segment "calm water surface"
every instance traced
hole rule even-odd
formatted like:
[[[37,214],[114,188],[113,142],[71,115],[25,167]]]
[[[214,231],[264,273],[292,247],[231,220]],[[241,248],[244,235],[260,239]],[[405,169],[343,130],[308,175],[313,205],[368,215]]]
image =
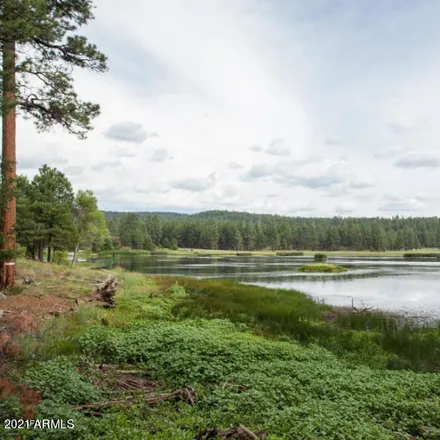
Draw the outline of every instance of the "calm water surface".
[[[268,287],[298,290],[308,294],[318,300],[330,304],[344,306],[354,305],[403,312],[413,315],[423,316],[440,317],[440,262],[432,261],[409,261],[396,257],[330,257],[328,263],[345,266],[350,270],[342,274],[305,274],[297,271],[298,266],[312,262],[312,257],[191,257],[169,256],[124,256],[108,259],[99,260],[98,264],[110,267],[118,265],[130,270],[153,275],[181,275],[199,278],[223,278],[234,279],[244,283]]]

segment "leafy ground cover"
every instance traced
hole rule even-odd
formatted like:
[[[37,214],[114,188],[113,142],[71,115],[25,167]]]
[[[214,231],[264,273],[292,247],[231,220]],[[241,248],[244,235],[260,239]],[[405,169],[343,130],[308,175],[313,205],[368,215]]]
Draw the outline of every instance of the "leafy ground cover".
[[[103,309],[84,301],[70,314],[63,313],[41,323],[35,332],[18,335],[21,351],[15,358],[8,357],[8,377],[0,380],[0,414],[2,419],[23,416],[24,399],[7,387],[6,379],[33,393],[33,404],[27,403],[26,411],[34,417],[72,419],[75,423],[75,430],[19,430],[22,439],[209,439],[243,425],[260,438],[273,439],[437,439],[440,435],[440,387],[438,330],[417,328],[380,313],[352,313],[316,303],[301,293],[266,289],[227,281],[151,277],[115,270],[115,274],[121,282],[116,309]],[[58,268],[54,271],[60,279],[71,277],[70,295],[80,300],[88,297],[84,284],[73,281],[77,277],[90,282],[99,272],[81,268],[73,270]],[[3,430],[0,434],[4,438],[15,438],[15,432]],[[53,280],[53,273],[38,278],[45,278]]]

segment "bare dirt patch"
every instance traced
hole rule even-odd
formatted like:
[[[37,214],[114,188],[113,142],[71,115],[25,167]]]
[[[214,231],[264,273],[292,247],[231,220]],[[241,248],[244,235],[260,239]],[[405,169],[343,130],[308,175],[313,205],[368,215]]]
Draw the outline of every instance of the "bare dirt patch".
[[[37,406],[40,400],[40,394],[12,381],[10,373],[14,370],[15,361],[20,357],[21,348],[17,342],[22,334],[36,334],[40,326],[45,320],[58,316],[72,313],[84,299],[92,298],[92,295],[96,281],[96,272],[86,268],[77,268],[73,269],[37,262],[23,261],[18,264],[17,271],[16,286],[0,296],[0,400],[13,396],[18,397],[22,407],[24,417],[31,418],[35,416]]]
[[[0,302],[0,310],[4,310],[0,320],[0,332],[12,335],[19,333],[30,333],[36,331],[41,320],[62,313],[74,310],[74,303],[70,300],[61,298],[54,295],[46,295],[43,297],[30,296],[25,293],[8,297]]]
[[[25,418],[30,419],[34,418],[36,414],[38,405],[41,399],[40,393],[30,389],[25,386],[12,383],[9,379],[5,378],[0,378],[0,400],[12,396],[18,397],[23,409],[23,414]]]
[[[11,295],[6,292],[6,297],[0,298],[0,348],[4,342],[1,338],[6,334],[10,337],[20,333],[35,333],[42,321],[51,317],[73,312],[79,303],[88,297],[92,298],[93,287],[96,282],[96,272],[86,268],[77,268],[73,270],[67,267],[53,266],[45,263],[24,261],[18,267],[16,286],[20,293]]]

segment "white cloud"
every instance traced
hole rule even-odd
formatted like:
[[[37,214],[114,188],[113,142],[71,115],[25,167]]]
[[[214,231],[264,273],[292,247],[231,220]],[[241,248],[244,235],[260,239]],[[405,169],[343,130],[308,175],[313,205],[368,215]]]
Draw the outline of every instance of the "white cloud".
[[[155,162],[163,162],[167,160],[172,158],[168,152],[166,148],[159,148],[155,150],[151,158],[152,161]]]
[[[228,166],[229,166],[230,169],[235,170],[243,168],[243,166],[242,165],[237,163],[238,162],[230,162]]]
[[[286,156],[290,155],[290,150],[289,146],[285,143],[283,139],[274,139],[265,151],[268,154],[276,156]]]
[[[422,152],[411,152],[397,159],[393,164],[397,167],[406,169],[429,168],[436,168],[440,167],[440,156],[438,153]]]
[[[357,205],[353,202],[343,202],[336,205],[335,210],[336,213],[342,215],[352,214],[356,212]]]
[[[390,213],[403,212],[401,213],[416,211],[422,211],[427,206],[417,198],[408,198],[392,197],[388,197],[383,200],[378,209],[383,212]]]
[[[196,192],[204,191],[214,186],[216,178],[215,171],[208,176],[209,177],[203,178],[194,178],[192,177],[176,180],[172,182],[172,188],[177,189]]]
[[[137,144],[142,143],[149,137],[148,133],[146,132],[141,124],[129,121],[126,121],[113,124],[103,133],[108,138],[119,141],[123,141],[137,143]]]
[[[19,119],[17,153],[18,171],[31,175],[44,163],[64,169],[77,188],[90,188],[96,192],[102,209],[178,209],[184,212],[233,206],[239,209],[269,212],[307,209],[315,215],[328,215],[338,208],[353,207],[352,215],[389,215],[397,211],[436,215],[440,209],[436,195],[440,127],[435,120],[440,111],[439,63],[437,55],[440,49],[440,30],[436,19],[440,12],[440,2],[406,2],[397,9],[381,1],[365,16],[366,0],[343,2],[343,9],[328,0],[313,2],[269,2],[257,0],[190,0],[127,0],[123,9],[117,0],[97,2],[96,19],[85,30],[92,42],[109,55],[109,72],[103,76],[80,72],[75,74],[79,96],[101,104],[102,115],[94,121],[95,129],[83,142],[59,130],[38,135],[30,123]],[[375,194],[393,193],[400,199],[376,201]],[[429,203],[418,197],[425,192]]]

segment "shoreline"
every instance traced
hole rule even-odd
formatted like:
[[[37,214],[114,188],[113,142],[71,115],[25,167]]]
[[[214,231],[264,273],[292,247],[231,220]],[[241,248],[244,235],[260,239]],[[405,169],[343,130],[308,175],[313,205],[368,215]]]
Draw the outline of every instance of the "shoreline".
[[[187,249],[181,249],[177,250],[163,249],[159,249],[155,251],[138,250],[131,249],[104,251],[97,254],[98,258],[101,255],[121,255],[125,254],[130,255],[150,255],[155,256],[156,251],[158,256],[172,255],[181,256],[204,257],[211,257],[224,256],[242,258],[264,256],[271,256],[279,258],[292,258],[292,259],[312,256],[317,253],[324,252],[329,256],[348,257],[404,257],[404,254],[409,254],[408,250],[375,252],[376,251],[323,251],[301,250],[304,254],[303,256],[296,255],[286,256],[277,255],[277,252],[290,252],[288,251],[248,251],[249,255],[236,255],[241,253],[240,251],[232,250]],[[419,254],[436,253],[440,252],[437,248],[428,248],[426,249],[418,249],[410,252],[410,253],[415,255]],[[426,257],[419,257],[415,256],[414,258],[424,258],[429,259]]]

